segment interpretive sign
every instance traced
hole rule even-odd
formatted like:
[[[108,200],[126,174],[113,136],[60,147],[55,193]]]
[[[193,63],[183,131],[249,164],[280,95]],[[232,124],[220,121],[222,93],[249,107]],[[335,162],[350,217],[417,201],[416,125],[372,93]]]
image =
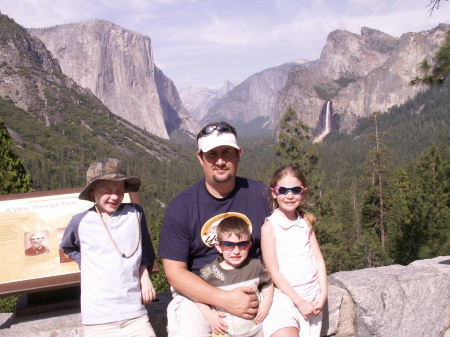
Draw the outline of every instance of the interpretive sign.
[[[17,194],[0,196],[0,296],[28,293],[62,288],[79,285],[80,281],[80,272],[77,264],[58,248],[64,231],[72,216],[91,207],[94,203],[77,199],[83,188],[68,189]],[[139,203],[137,193],[132,193],[133,202]],[[130,196],[126,193],[124,202],[130,202]],[[159,271],[156,263],[153,271]]]

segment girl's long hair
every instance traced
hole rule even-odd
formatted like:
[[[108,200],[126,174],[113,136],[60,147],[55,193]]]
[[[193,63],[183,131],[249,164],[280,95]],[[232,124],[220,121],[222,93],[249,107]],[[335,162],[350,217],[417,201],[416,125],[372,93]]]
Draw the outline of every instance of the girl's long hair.
[[[299,180],[304,188],[308,188],[308,183],[306,178],[302,171],[297,167],[291,164],[290,164],[279,167],[274,172],[270,181],[269,185],[271,189],[277,186],[278,181],[279,181],[284,177],[288,175],[295,177]],[[300,215],[304,218],[308,225],[312,231],[317,220],[317,218],[313,214],[301,211],[301,204],[297,209]],[[269,193],[271,200],[271,208],[273,212],[279,205],[276,198],[273,198],[272,193]],[[307,191],[303,191],[303,202],[307,203]]]

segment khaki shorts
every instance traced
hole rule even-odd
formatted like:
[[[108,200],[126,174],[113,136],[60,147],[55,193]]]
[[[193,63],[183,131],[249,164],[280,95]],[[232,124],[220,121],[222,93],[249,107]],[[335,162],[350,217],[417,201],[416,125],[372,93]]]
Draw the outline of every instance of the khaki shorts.
[[[172,288],[173,300],[168,304],[167,313],[168,324],[167,328],[168,332],[168,337],[211,337],[211,328],[207,320],[205,319],[195,303],[191,300]]]
[[[250,332],[237,332],[220,335],[212,334],[211,328],[209,324],[194,302],[172,288],[173,299],[169,304],[167,309],[168,325],[168,337],[209,337],[213,336],[222,337],[263,337],[263,332],[259,326],[255,326]],[[230,322],[225,319],[223,320],[230,325]]]
[[[84,337],[99,337],[103,336],[108,337],[157,337],[150,323],[147,315],[143,315],[143,316],[136,318],[109,323],[92,325],[84,325]]]

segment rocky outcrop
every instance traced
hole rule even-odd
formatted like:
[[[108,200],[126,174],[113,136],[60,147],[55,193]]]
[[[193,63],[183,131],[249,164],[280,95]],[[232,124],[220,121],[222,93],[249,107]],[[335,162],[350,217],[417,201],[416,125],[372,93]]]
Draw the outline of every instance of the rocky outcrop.
[[[143,129],[162,138],[168,139],[171,131],[175,129],[182,128],[189,132],[194,133],[198,130],[198,126],[187,113],[181,109],[182,104],[171,81],[158,70],[154,63],[150,38],[146,36],[123,28],[119,26],[103,20],[90,20],[80,23],[68,24],[42,29],[29,29],[29,33],[42,40],[58,61],[64,74],[72,78],[81,86],[89,89],[115,114],[122,117]]]
[[[371,70],[380,66],[386,61],[394,49],[398,39],[373,29],[367,28],[361,28],[361,35],[357,35],[343,30],[336,30],[328,35],[327,42],[322,51],[318,65],[319,71],[335,81],[341,77],[359,77],[366,76]]]
[[[45,85],[40,82],[51,81],[59,81],[59,79],[51,73],[61,74],[61,70],[58,63],[40,40],[32,37],[27,33],[26,29],[18,25],[11,19],[4,15],[0,15],[0,26],[2,42],[0,46],[0,97],[11,100],[17,106],[25,110],[38,104],[36,98],[46,101],[44,93]],[[45,112],[41,116],[45,118]]]
[[[328,316],[322,331],[322,335],[367,337],[372,336],[384,337],[397,336],[450,336],[450,255],[427,260],[416,261],[407,266],[395,265],[384,267],[359,270],[348,272],[339,272],[329,276]]]
[[[297,113],[305,124],[312,127],[318,125],[321,111],[325,101],[317,95],[316,88],[330,82],[330,79],[321,72],[314,68],[309,68],[301,66],[295,66],[291,70],[285,86],[279,92],[276,110],[270,123],[274,126],[274,133],[277,133],[280,121],[289,107],[293,108]],[[296,85],[289,85],[294,82]]]
[[[324,309],[322,336],[355,337],[417,337],[421,336],[434,337],[450,337],[450,255],[426,260],[416,261],[407,266],[394,265],[385,267],[365,269],[347,272],[339,272],[328,276],[329,294],[327,303]],[[31,336],[50,337],[82,336],[82,330],[79,309],[75,309],[26,317],[16,317],[12,314],[0,314],[0,335],[7,337],[27,337]],[[165,327],[167,323],[166,308],[171,299],[170,292],[157,293],[158,300],[147,305],[150,320],[158,337],[167,337]]]
[[[442,24],[432,30],[416,33],[408,33],[404,34],[399,38],[398,43],[392,53],[382,66],[376,68],[371,71],[364,77],[350,84],[345,88],[339,92],[334,101],[334,105],[335,111],[343,116],[341,129],[345,131],[352,128],[352,123],[347,123],[347,118],[353,119],[353,115],[359,117],[367,117],[373,112],[388,112],[392,106],[402,104],[414,96],[420,91],[427,88],[423,85],[411,86],[410,81],[415,77],[420,75],[417,69],[420,62],[425,59],[431,60],[434,55],[439,48],[445,41],[445,31],[450,29],[450,25]]]
[[[78,95],[86,95],[93,100],[97,100],[88,89],[81,88],[71,79],[61,73],[61,69],[57,61],[46,48],[42,41],[30,35],[26,29],[16,23],[5,15],[0,15],[0,61],[0,97],[10,101],[16,106],[26,111],[48,126],[52,123],[56,124],[62,121],[66,112],[63,108],[70,103],[79,104],[79,98],[73,96]],[[75,94],[70,97],[64,94],[64,89],[69,89]],[[8,124],[8,128],[13,127]]]

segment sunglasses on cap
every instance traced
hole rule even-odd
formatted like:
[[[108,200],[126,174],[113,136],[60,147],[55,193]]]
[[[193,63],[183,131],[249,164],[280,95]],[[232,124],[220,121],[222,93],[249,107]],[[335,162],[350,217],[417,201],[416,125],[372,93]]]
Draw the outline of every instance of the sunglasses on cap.
[[[221,124],[219,125],[208,126],[201,130],[201,134],[202,136],[206,136],[210,135],[216,130],[221,133],[225,133],[232,132],[230,127],[226,125]]]
[[[305,189],[303,186],[297,186],[289,187],[281,186],[277,186],[272,189],[278,194],[281,195],[285,195],[290,192],[295,195],[301,194]]]
[[[220,240],[219,245],[223,250],[234,250],[236,246],[240,249],[238,250],[246,250],[250,248],[251,241],[232,242],[228,241],[221,241]]]

